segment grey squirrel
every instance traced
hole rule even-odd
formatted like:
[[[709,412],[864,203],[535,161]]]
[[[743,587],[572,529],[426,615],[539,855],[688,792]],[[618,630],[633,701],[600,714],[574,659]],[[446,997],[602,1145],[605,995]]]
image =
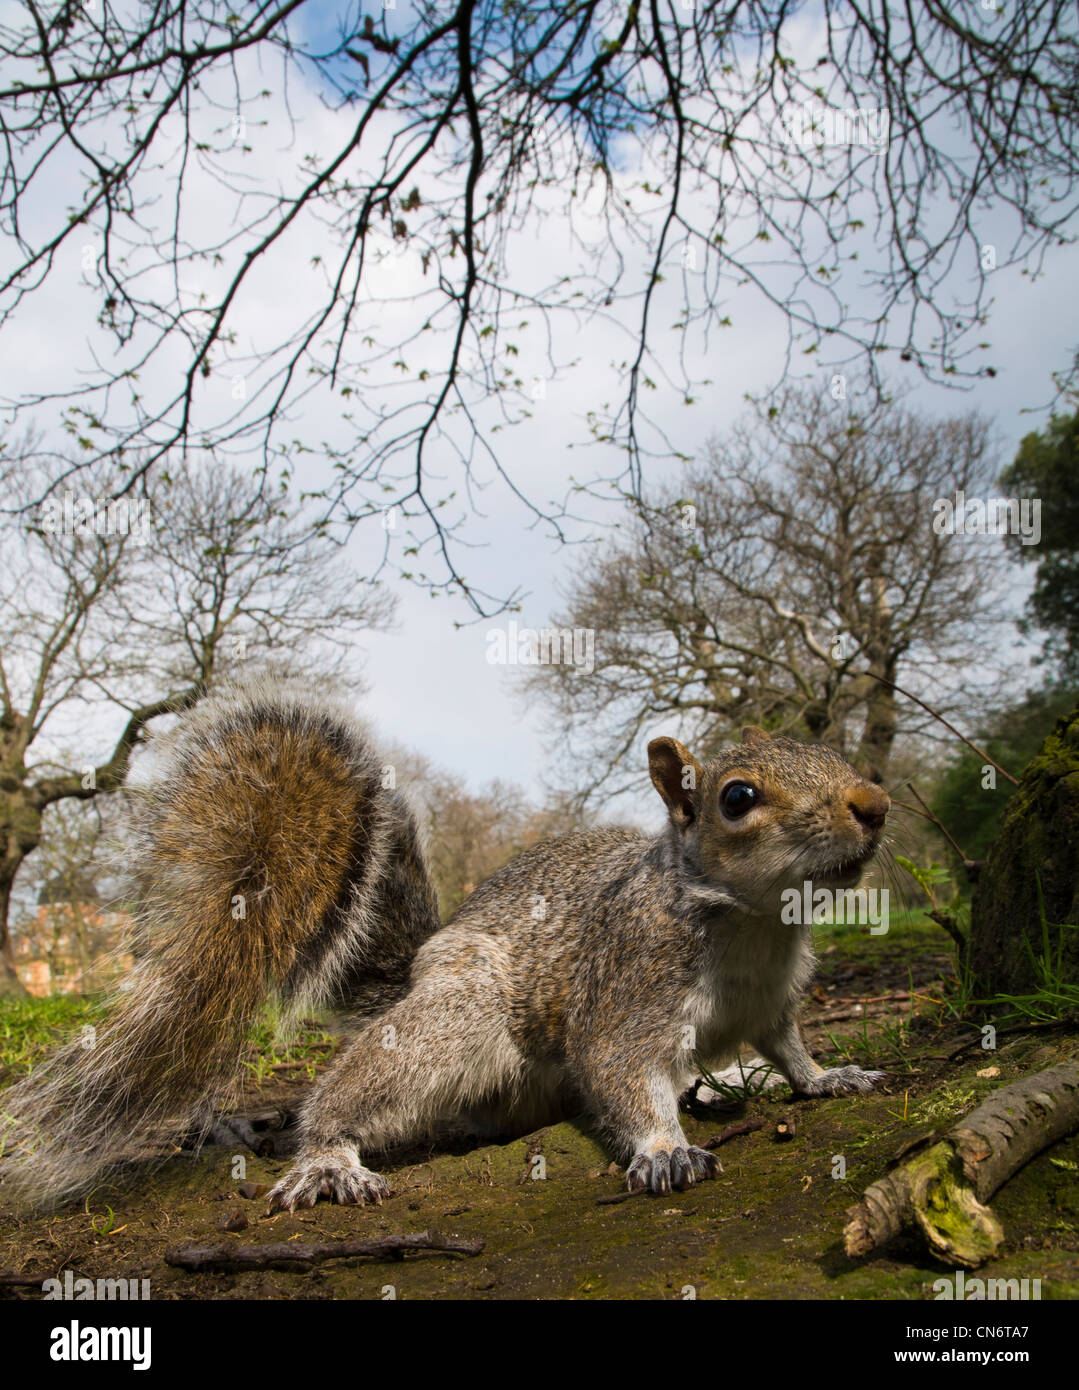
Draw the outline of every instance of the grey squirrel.
[[[327,1005],[352,1013],[359,1030],[305,1099],[295,1164],[269,1193],[272,1208],[381,1201],[391,1189],[361,1158],[465,1116],[478,1127],[521,1133],[563,1115],[586,1111],[627,1168],[628,1187],[661,1193],[716,1174],[716,1157],[688,1143],[679,1120],[679,1098],[697,1074],[697,1059],[721,1062],[749,1042],[802,1094],[818,1096],[870,1089],[884,1075],[850,1066],[824,1072],[808,1055],[796,1026],[796,1007],[813,968],[809,928],[781,922],[781,893],[790,886],[852,887],[879,843],[890,800],[832,750],[746,729],[742,741],[703,766],[672,737],[649,743],[649,771],[669,813],[661,836],[604,827],[550,841],[522,854],[473,891],[450,923],[441,925],[415,817],[402,795],[385,785],[384,766],[363,727],[340,701],[265,681],[212,694],[156,741],[161,769],[139,799],[135,915],[147,946],[89,1049],[73,1042],[2,1098],[5,1143],[0,1175],[10,1194],[46,1205],[80,1194],[129,1155],[135,1142],[180,1131],[228,1100],[250,1028],[271,994],[300,1010]]]

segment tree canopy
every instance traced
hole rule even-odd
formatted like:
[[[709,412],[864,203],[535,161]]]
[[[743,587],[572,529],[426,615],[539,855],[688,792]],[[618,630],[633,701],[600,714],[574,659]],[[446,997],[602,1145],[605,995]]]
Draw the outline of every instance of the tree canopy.
[[[1013,262],[1035,271],[1046,247],[1066,237],[1076,198],[1079,62],[1074,7],[1058,0],[1004,6],[727,0],[565,0],[537,5],[521,0],[426,0],[371,12],[301,0],[163,0],[145,7],[100,0],[29,0],[0,23],[0,224],[7,242],[0,279],[0,326],[17,331],[43,297],[80,281],[64,338],[82,357],[5,402],[14,416],[59,417],[82,448],[81,465],[119,455],[130,469],[129,487],[173,451],[205,443],[290,472],[317,446],[335,465],[323,514],[351,525],[398,505],[412,528],[413,579],[464,594],[478,612],[511,596],[481,593],[461,570],[459,534],[479,488],[496,479],[559,535],[571,502],[537,493],[493,435],[529,414],[539,384],[572,361],[579,324],[603,316],[625,339],[610,364],[618,390],[590,414],[591,437],[609,446],[597,471],[637,493],[645,461],[670,449],[646,403],[650,387],[695,397],[698,367],[731,326],[731,298],[747,287],[787,322],[787,352],[875,373],[890,354],[944,380],[993,371],[982,342],[992,270]],[[569,226],[572,246],[556,256],[536,255],[548,228]],[[294,424],[305,409],[318,421],[318,443]],[[988,217],[1004,233],[986,244]]]
[[[1043,431],[1030,433],[1023,439],[1013,463],[1001,474],[1000,485],[1014,495],[1027,495],[1037,500],[1040,511],[1040,537],[1037,545],[1025,545],[1019,536],[1009,536],[1010,553],[1017,562],[1035,564],[1035,585],[1028,604],[1029,621],[1024,624],[1027,631],[1032,625],[1045,631],[1045,656],[1053,668],[1074,686],[1079,680],[1079,413],[1054,417]]]
[[[809,387],[790,388],[711,443],[677,480],[649,489],[620,534],[573,565],[557,627],[596,631],[595,672],[586,682],[571,664],[534,665],[528,686],[555,711],[560,746],[581,790],[611,789],[616,778],[639,776],[644,758],[626,756],[643,735],[659,733],[665,717],[700,754],[711,755],[745,723],[834,745],[876,779],[885,776],[897,734],[933,726],[919,706],[897,697],[896,686],[912,685],[945,709],[970,708],[977,683],[971,676],[971,652],[989,647],[1001,619],[1002,546],[999,537],[948,535],[932,526],[935,502],[959,489],[980,492],[996,473],[988,424],[972,415],[936,420],[873,394],[837,401]]]

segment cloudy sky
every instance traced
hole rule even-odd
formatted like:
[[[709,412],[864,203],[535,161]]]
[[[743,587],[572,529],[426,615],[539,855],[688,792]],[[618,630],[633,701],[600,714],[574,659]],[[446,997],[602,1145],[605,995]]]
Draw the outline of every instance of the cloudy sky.
[[[477,782],[501,775],[534,787],[544,771],[545,742],[540,711],[523,703],[507,673],[485,661],[487,622],[454,630],[452,619],[468,620],[468,614],[402,586],[398,630],[366,640],[367,673],[374,686],[366,703],[380,726]],[[1071,249],[1052,258],[1044,280],[1034,285],[1010,272],[1003,273],[988,335],[1000,376],[965,393],[924,385],[912,373],[910,403],[936,415],[978,409],[995,418],[1002,440],[1001,463],[1007,462],[1018,440],[1045,418],[1021,414],[1030,405],[1044,403],[1051,395],[1050,373],[1066,364],[1074,347],[1074,323],[1065,286],[1079,282],[1079,257]],[[575,552],[523,528],[524,517],[505,501],[471,529],[482,546],[468,570],[492,588],[522,587],[529,592],[518,622],[541,627],[558,604],[558,592],[572,572]],[[671,438],[680,450],[694,454],[711,431],[719,431],[742,410],[744,392],[760,392],[771,380],[784,343],[782,327],[763,322],[748,327],[708,364],[716,383],[691,411],[673,405],[669,413]],[[516,428],[513,441],[525,478],[538,487],[565,470],[568,444],[581,436],[579,418],[589,395],[584,372],[550,388],[534,422]]]
[[[361,666],[371,686],[364,708],[385,736],[412,746],[478,785],[494,777],[513,779],[535,793],[552,768],[540,709],[522,701],[507,670],[487,664],[487,633],[507,619],[477,622],[464,603],[394,581],[401,606],[394,631],[364,640]],[[935,415],[978,409],[992,416],[1000,433],[1002,465],[1022,435],[1044,422],[1044,414],[1022,414],[1052,398],[1051,373],[1066,366],[1075,349],[1074,308],[1079,252],[1070,247],[1050,253],[1035,281],[1012,268],[992,275],[995,305],[985,337],[997,377],[960,391],[927,385],[911,367],[891,380],[912,387],[908,403]],[[499,450],[520,490],[540,503],[562,498],[569,480],[618,467],[587,441],[586,413],[602,401],[617,399],[631,322],[606,319],[564,324],[555,357],[567,366],[551,375],[540,353],[524,347],[519,372],[545,376],[545,396],[534,403],[532,419],[499,436]],[[648,405],[677,450],[692,455],[740,414],[746,392],[760,394],[777,384],[783,371],[786,327],[779,313],[753,294],[730,287],[731,330],[690,344],[690,375],[712,379],[691,408],[663,384]],[[494,593],[523,592],[520,626],[544,626],[557,605],[581,549],[560,545],[493,479],[475,493],[476,510],[465,534],[472,549],[457,557],[471,582]],[[41,389],[43,381],[72,380],[106,345],[94,322],[98,306],[75,256],[65,274],[55,274],[1,341],[5,396]],[[302,149],[333,148],[355,115],[328,111],[301,85],[290,93],[299,136],[294,138],[279,92],[262,104],[265,124],[248,130],[248,173],[268,187],[284,184]],[[308,227],[309,243],[255,277],[243,305],[244,350],[256,353],[286,325],[298,321],[310,301],[317,228]],[[566,224],[550,219],[525,229],[512,249],[523,278],[540,283],[579,268],[579,250]],[[317,449],[322,440],[342,445],[346,433],[312,401],[293,418],[291,432],[314,446],[299,483],[318,487],[330,477]],[[393,331],[395,309],[380,302],[389,284],[403,297],[423,282],[417,256],[403,249],[398,262],[384,267],[369,309],[383,334]],[[232,214],[213,183],[192,173],[190,191],[196,216],[225,229]],[[368,573],[384,533],[370,525],[353,533],[348,550],[359,573]],[[44,220],[70,199],[60,168],[35,212]],[[584,545],[614,513],[594,504],[570,534]],[[159,390],[184,361],[179,352],[158,362],[145,388]],[[858,278],[849,279],[844,296],[854,309],[871,313],[873,301]],[[985,240],[1007,240],[1008,226],[986,209]],[[661,304],[656,351],[663,353],[663,325],[677,317],[674,301]],[[872,229],[864,232],[863,272],[873,264]],[[228,363],[221,363],[210,389],[228,390]],[[200,283],[185,287],[189,294],[217,288],[208,268]],[[972,289],[961,273],[949,291],[960,300]],[[622,246],[632,269],[644,270],[644,254]],[[660,459],[650,466],[656,481],[678,466]],[[225,118],[209,108],[199,116],[209,131]],[[626,166],[619,174],[628,186],[642,171]],[[391,533],[391,547],[407,543]],[[249,71],[250,84],[265,76]]]

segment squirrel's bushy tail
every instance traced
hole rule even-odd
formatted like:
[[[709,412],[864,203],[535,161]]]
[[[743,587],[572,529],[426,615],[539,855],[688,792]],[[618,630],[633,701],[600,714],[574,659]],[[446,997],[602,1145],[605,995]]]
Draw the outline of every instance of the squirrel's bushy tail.
[[[414,950],[438,925],[437,911],[411,813],[393,790],[360,725],[340,706],[285,686],[262,682],[210,697],[183,718],[176,732],[154,741],[162,754],[149,789],[139,793],[135,845],[136,922],[144,952],[94,1035],[72,1044],[0,1098],[4,1194],[39,1205],[74,1197],[137,1148],[181,1132],[235,1085],[249,1028],[272,993],[302,1006],[349,997],[375,1007],[403,992]]]

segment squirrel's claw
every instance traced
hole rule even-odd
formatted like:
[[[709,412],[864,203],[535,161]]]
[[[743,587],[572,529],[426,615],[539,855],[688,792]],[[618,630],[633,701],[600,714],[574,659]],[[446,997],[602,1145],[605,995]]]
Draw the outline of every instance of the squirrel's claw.
[[[627,1186],[630,1192],[646,1190],[658,1195],[669,1193],[673,1189],[682,1191],[697,1181],[714,1177],[723,1170],[719,1160],[710,1152],[694,1146],[680,1146],[669,1150],[659,1149],[649,1152],[643,1151],[635,1155],[626,1172]]]
[[[862,1093],[871,1091],[878,1085],[887,1080],[887,1073],[880,1071],[866,1071],[854,1065],[822,1071],[804,1086],[798,1088],[798,1094],[811,1098],[826,1097],[852,1093]]]
[[[314,1206],[321,1196],[343,1205],[381,1205],[383,1198],[392,1195],[392,1186],[383,1176],[368,1169],[350,1157],[320,1155],[300,1163],[293,1168],[273,1187],[268,1195],[270,1212]]]

